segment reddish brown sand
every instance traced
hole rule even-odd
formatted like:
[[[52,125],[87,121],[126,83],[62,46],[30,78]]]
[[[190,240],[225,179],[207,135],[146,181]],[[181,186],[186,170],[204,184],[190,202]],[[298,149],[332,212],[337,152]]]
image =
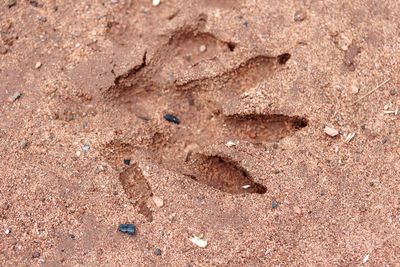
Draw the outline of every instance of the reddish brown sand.
[[[0,4],[0,239],[0,266],[400,266],[400,114],[394,112],[400,105],[400,2],[396,0],[381,1],[201,0],[162,0],[160,6],[153,6],[150,0],[89,1],[27,0],[3,0]],[[117,231],[119,223],[134,223],[138,230],[134,237]],[[208,244],[206,248],[197,247],[189,239],[201,233]],[[333,127],[341,133],[335,138],[324,133],[324,126]],[[181,123],[168,122],[162,117],[167,114],[175,115]],[[383,81],[388,81],[367,96],[363,97]],[[18,91],[22,94],[18,99],[10,100]],[[355,134],[351,141],[346,140],[348,134]],[[161,256],[155,255],[155,249],[161,249]]]

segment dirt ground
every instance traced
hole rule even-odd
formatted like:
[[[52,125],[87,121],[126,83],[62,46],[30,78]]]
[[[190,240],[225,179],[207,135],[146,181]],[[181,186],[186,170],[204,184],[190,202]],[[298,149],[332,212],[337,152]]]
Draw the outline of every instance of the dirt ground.
[[[365,0],[343,1],[293,0],[163,0],[156,6],[149,0],[3,0],[0,4],[0,262],[0,266],[400,266],[400,63],[400,2],[396,0],[381,1]],[[137,231],[133,236],[118,232],[121,223],[134,223]],[[207,242],[207,247],[199,247],[190,240],[194,235]]]

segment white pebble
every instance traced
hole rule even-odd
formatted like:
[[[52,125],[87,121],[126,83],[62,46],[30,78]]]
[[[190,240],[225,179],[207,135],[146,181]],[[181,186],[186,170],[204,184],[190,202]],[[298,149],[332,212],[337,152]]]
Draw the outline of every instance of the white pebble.
[[[205,248],[207,245],[208,244],[206,240],[199,238],[201,237],[193,236],[191,239],[190,237],[190,241],[196,245],[201,248]]]
[[[160,197],[154,196],[153,195],[152,199],[154,203],[156,206],[156,207],[160,208],[163,207],[164,203],[164,202]]]
[[[10,229],[6,229],[5,232],[6,236],[7,235],[11,233],[11,230]]]
[[[204,53],[207,49],[206,45],[202,45],[199,47],[199,51],[202,53]]]
[[[36,69],[39,69],[42,65],[42,63],[41,62],[37,62],[35,66]]]
[[[324,131],[326,134],[332,137],[334,137],[338,135],[340,133],[337,130],[328,126],[325,126]]]
[[[368,254],[364,257],[363,262],[364,263],[366,263],[369,259],[369,254]]]
[[[152,4],[153,6],[157,6],[160,5],[161,1],[162,0],[152,0]]]
[[[238,145],[236,143],[232,141],[228,141],[225,145],[228,147],[232,147]]]

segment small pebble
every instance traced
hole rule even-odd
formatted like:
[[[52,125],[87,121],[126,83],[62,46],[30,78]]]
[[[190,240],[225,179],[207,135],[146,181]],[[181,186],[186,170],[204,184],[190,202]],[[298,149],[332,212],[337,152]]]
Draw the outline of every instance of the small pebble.
[[[37,62],[35,66],[36,69],[39,69],[42,65],[42,63],[41,62]]]
[[[194,237],[190,238],[190,241],[196,245],[201,248],[203,248],[207,247],[208,243],[206,240],[202,239],[202,236],[192,236]]]
[[[300,10],[300,11],[295,12],[294,16],[294,20],[297,22],[301,22],[301,21],[305,20],[306,16],[306,13],[304,11]]]
[[[231,147],[236,146],[236,143],[232,141],[228,141],[225,145],[228,147]]]
[[[156,206],[156,207],[160,208],[163,207],[164,203],[163,199],[159,198],[161,197],[153,196],[152,199],[154,203]]]
[[[152,5],[155,6],[159,6],[161,2],[161,0],[152,0]]]
[[[22,95],[22,93],[18,92],[17,92],[12,96],[10,98],[11,102],[14,102],[19,99]]]
[[[131,162],[131,159],[124,159],[123,161],[124,165],[125,165],[129,166]]]
[[[353,94],[357,94],[359,91],[359,87],[355,85],[352,85],[351,87],[351,91]]]
[[[5,232],[6,236],[7,235],[11,233],[11,230],[10,229],[6,229]]]
[[[158,248],[154,250],[154,254],[157,256],[161,256],[162,252],[161,249]]]
[[[332,137],[334,137],[338,135],[340,133],[337,130],[328,126],[325,126],[324,131],[326,134]]]
[[[90,147],[88,144],[84,144],[82,150],[83,148],[83,152],[87,153],[88,151],[89,153]]]
[[[19,144],[20,149],[24,149],[28,147],[28,141],[24,140],[22,140]]]
[[[96,174],[98,174],[104,171],[104,167],[101,165],[97,165],[95,171]]]
[[[279,203],[275,200],[273,200],[272,203],[272,209],[276,209],[278,207]]]
[[[398,93],[397,92],[396,88],[392,88],[390,91],[390,95],[393,96],[394,96]]]
[[[207,49],[206,45],[202,45],[199,47],[199,51],[202,53],[204,53]]]
[[[369,258],[369,254],[368,254],[364,257],[363,262],[364,263],[368,262]]]
[[[164,114],[164,119],[168,121],[176,124],[180,124],[180,120],[175,116],[171,114],[166,114],[165,116]]]
[[[36,251],[32,254],[32,258],[39,258],[41,254],[37,251]]]
[[[135,235],[136,231],[136,228],[134,224],[120,224],[118,228],[119,231],[123,233],[125,233],[131,235]]]

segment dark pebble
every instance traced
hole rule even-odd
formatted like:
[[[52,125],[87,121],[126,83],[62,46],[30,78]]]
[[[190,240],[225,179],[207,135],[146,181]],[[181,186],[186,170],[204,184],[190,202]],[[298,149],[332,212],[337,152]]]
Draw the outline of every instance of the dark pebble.
[[[129,166],[131,162],[131,159],[124,159],[123,162],[124,164]]]
[[[180,124],[180,120],[175,116],[171,114],[166,114],[165,116],[164,114],[164,119],[168,121],[176,124]]]
[[[278,207],[279,203],[275,200],[273,200],[272,203],[272,209],[276,209]]]
[[[157,256],[161,256],[162,252],[161,249],[158,248],[154,250],[154,254]]]
[[[304,11],[300,10],[301,11],[297,11],[294,15],[294,19],[296,22],[300,22],[304,20],[305,20],[306,16],[306,13]]]
[[[398,93],[397,92],[396,88],[392,88],[390,91],[390,95],[393,96],[394,96]]]
[[[131,235],[135,235],[136,231],[136,228],[134,224],[120,224],[118,228],[119,231],[123,233],[125,233]]]

